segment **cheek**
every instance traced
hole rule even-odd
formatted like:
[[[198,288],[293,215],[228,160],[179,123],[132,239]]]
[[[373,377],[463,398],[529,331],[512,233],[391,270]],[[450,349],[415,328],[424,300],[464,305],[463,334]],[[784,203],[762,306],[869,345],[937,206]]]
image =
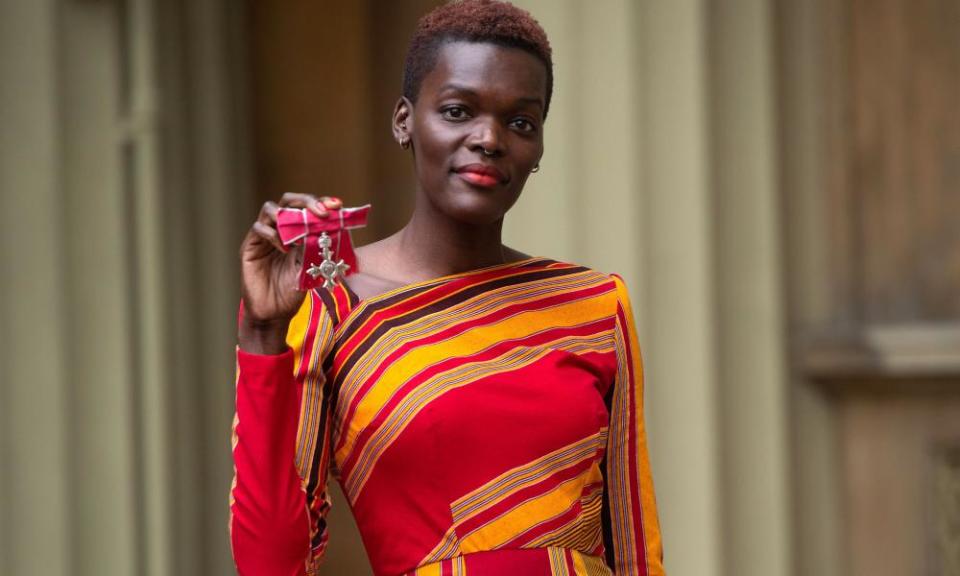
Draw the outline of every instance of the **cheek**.
[[[420,168],[432,173],[439,171],[449,171],[449,165],[450,159],[457,146],[458,138],[456,131],[435,122],[427,122],[418,127],[417,139]]]

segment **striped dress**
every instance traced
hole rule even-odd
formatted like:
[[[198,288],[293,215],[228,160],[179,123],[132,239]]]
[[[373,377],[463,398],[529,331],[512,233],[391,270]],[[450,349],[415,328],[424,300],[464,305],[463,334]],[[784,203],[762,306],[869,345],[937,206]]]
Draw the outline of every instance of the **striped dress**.
[[[641,359],[628,292],[621,278],[569,263],[536,257],[410,284],[361,301],[343,282],[331,289],[311,291],[289,329],[285,354],[256,356],[237,349],[236,412],[233,437],[235,473],[231,494],[231,542],[239,573],[246,575],[319,575],[328,541],[329,477],[339,482],[352,510],[376,576],[467,575],[663,575],[661,540],[645,437]]]

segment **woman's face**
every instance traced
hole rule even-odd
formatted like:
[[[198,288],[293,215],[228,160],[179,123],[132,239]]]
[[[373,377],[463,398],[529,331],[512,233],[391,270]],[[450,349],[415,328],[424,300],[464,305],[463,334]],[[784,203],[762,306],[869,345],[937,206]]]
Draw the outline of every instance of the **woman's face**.
[[[526,51],[487,43],[453,42],[441,46],[435,67],[423,80],[416,104],[411,110],[409,101],[402,97],[394,114],[394,130],[398,137],[405,135],[411,140],[420,192],[434,208],[458,221],[476,225],[489,224],[501,219],[518,198],[528,176],[543,154],[543,114],[547,78],[544,64]]]

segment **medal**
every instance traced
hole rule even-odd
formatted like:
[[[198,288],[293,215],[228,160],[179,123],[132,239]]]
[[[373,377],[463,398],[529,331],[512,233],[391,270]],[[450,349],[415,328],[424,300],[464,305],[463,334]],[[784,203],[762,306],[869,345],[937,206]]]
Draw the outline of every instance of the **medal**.
[[[314,264],[309,267],[306,272],[315,280],[320,276],[324,277],[323,287],[329,289],[333,287],[335,278],[344,276],[350,265],[346,264],[342,258],[336,264],[333,260],[333,252],[331,249],[332,239],[323,231],[318,238],[318,242],[322,255],[323,261],[318,265]]]
[[[356,259],[352,245],[350,229],[366,226],[370,204],[355,208],[345,208],[330,210],[327,218],[319,218],[307,209],[280,208],[277,215],[277,227],[281,241],[286,246],[296,244],[304,246],[303,260],[297,288],[304,291],[320,286],[329,290],[333,288],[338,280],[346,276],[348,271],[356,268]]]

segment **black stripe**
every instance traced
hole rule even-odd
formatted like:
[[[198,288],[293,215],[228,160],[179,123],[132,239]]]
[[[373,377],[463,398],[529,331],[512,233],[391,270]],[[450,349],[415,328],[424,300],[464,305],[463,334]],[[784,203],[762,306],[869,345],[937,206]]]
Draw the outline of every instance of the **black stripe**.
[[[330,458],[333,459],[332,448],[330,445],[330,440],[324,441],[329,434],[327,430],[328,421],[332,413],[331,406],[330,397],[327,393],[329,389],[328,383],[324,382],[324,394],[320,408],[321,414],[321,418],[317,430],[317,441],[308,475],[308,480],[306,494],[308,510],[313,510],[314,495],[321,478],[321,473],[325,479],[328,471],[326,469],[320,470],[320,463],[324,452],[330,451]]]
[[[609,497],[609,489],[606,472],[608,455],[605,450],[604,457],[600,464],[600,469],[603,481],[603,486],[601,516],[601,521],[606,560],[609,567],[613,568],[615,564],[612,533],[612,524]],[[613,399],[614,386],[611,384],[604,398],[604,402],[607,409],[607,413],[611,414]],[[609,435],[610,431],[608,427],[608,439],[607,443],[609,446]]]
[[[320,298],[323,303],[324,307],[331,319],[335,327],[339,322],[336,303],[331,293],[325,289],[312,289]]]

